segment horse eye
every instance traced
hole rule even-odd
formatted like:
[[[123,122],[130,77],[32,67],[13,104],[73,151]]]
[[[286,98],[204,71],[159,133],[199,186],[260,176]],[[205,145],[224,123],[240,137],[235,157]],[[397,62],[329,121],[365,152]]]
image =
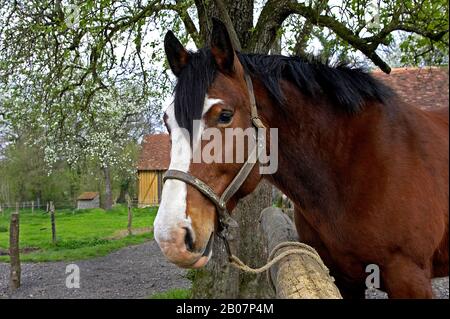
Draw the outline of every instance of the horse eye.
[[[221,124],[229,124],[231,122],[233,115],[234,114],[230,111],[222,111],[220,115],[219,114],[218,123]]]

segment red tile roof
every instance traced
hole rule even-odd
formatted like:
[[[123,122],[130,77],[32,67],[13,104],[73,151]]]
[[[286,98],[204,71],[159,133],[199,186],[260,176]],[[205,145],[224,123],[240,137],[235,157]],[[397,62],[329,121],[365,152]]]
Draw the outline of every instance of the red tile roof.
[[[138,162],[138,170],[167,170],[169,166],[170,162],[170,138],[168,134],[157,134],[153,135],[146,135],[143,140],[141,144],[142,147]]]
[[[92,200],[98,196],[99,196],[99,193],[97,192],[85,192],[81,194],[77,199],[78,200]]]
[[[422,68],[394,68],[389,75],[379,71],[374,71],[372,74],[379,79],[392,88],[402,97],[405,102],[416,105],[417,107],[426,109],[431,108],[435,108],[448,106],[449,100],[449,71],[448,67],[426,67]]]

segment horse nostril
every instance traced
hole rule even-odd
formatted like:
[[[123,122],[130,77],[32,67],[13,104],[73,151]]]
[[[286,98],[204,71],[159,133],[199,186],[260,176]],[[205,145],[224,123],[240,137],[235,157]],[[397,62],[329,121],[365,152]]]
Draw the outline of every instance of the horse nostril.
[[[193,238],[191,233],[190,229],[189,229],[185,227],[186,233],[185,238],[185,242],[187,249],[187,250],[192,252],[194,248]]]

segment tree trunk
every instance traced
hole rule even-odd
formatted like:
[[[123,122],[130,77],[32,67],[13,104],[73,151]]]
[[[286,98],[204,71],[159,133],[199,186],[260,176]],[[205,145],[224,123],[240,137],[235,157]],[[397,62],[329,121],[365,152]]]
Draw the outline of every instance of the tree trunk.
[[[244,50],[250,38],[253,27],[254,0],[244,0],[238,1],[232,0],[228,0],[227,3],[228,11],[239,39]]]
[[[122,180],[120,184],[120,192],[116,202],[119,203],[126,203],[127,199],[126,198],[129,193],[129,189],[130,181],[129,179],[125,179],[127,180]]]
[[[199,18],[200,26],[200,36],[203,40],[204,43],[208,43],[212,26],[211,19],[212,17],[216,17],[225,22],[226,19],[217,7],[216,3],[222,3],[226,8],[228,14],[241,45],[243,51],[246,51],[245,48],[250,38],[253,27],[253,22],[254,0],[242,0],[238,1],[232,0],[219,0],[209,1],[195,0]]]
[[[222,240],[216,236],[214,243],[212,258],[204,269],[194,271],[193,290],[193,298],[270,298],[274,296],[272,291],[267,282],[265,273],[256,275],[244,273],[234,268],[228,263],[228,258]],[[268,253],[266,247],[262,244],[263,240],[258,221],[260,212],[266,207],[271,205],[272,189],[271,185],[263,181],[254,192],[240,201],[233,213],[233,217],[240,227],[231,231],[234,238],[230,243],[233,254],[237,255],[246,263],[253,267],[258,267],[266,263]]]
[[[267,282],[265,274],[254,275],[240,272],[228,264],[228,260],[222,240],[216,236],[213,246],[213,256],[205,268],[194,271],[193,288],[193,298],[269,298],[274,296],[272,291]],[[233,253],[251,266],[259,266],[267,262],[267,249],[262,244],[262,237],[258,225],[259,215],[262,209],[272,204],[272,186],[265,182],[261,182],[257,189],[246,198],[241,200],[233,212],[233,216],[239,225],[238,229],[231,230],[234,240],[230,243]],[[207,1],[195,0],[199,16],[201,37],[208,43],[211,23],[211,17],[217,17],[223,21],[225,21],[215,3],[221,2],[226,6],[228,15],[233,25],[243,51],[245,51],[250,38],[253,26],[253,18],[254,0],[245,0],[237,1],[231,0]]]
[[[104,209],[106,210],[110,210],[112,207],[113,200],[112,195],[112,188],[111,183],[110,168],[107,166],[106,166],[102,168],[104,174],[105,182],[105,194]]]
[[[274,42],[270,51],[270,54],[274,55],[278,55],[282,53],[281,40],[281,33],[279,33],[276,38]]]

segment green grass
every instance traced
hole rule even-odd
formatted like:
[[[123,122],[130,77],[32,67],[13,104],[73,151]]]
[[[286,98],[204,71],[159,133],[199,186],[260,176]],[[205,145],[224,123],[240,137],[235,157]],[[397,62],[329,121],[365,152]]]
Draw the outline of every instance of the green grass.
[[[41,210],[35,210],[33,215],[30,210],[20,210],[20,249],[34,248],[39,250],[21,254],[21,261],[35,262],[85,259],[105,255],[113,251],[129,245],[139,244],[153,237],[153,233],[147,233],[128,236],[118,239],[111,239],[120,231],[126,231],[128,214],[125,206],[118,205],[108,212],[101,209],[75,210],[56,210],[55,217],[56,224],[57,244],[52,243],[50,215]],[[157,208],[133,208],[133,229],[153,226]],[[10,212],[6,211],[3,217],[0,213],[0,230],[5,230],[0,232],[0,249],[9,249],[9,230]],[[0,256],[0,261],[9,261],[9,256]]]
[[[164,292],[155,294],[149,297],[149,299],[190,299],[191,297],[191,290],[189,289],[174,289]]]

